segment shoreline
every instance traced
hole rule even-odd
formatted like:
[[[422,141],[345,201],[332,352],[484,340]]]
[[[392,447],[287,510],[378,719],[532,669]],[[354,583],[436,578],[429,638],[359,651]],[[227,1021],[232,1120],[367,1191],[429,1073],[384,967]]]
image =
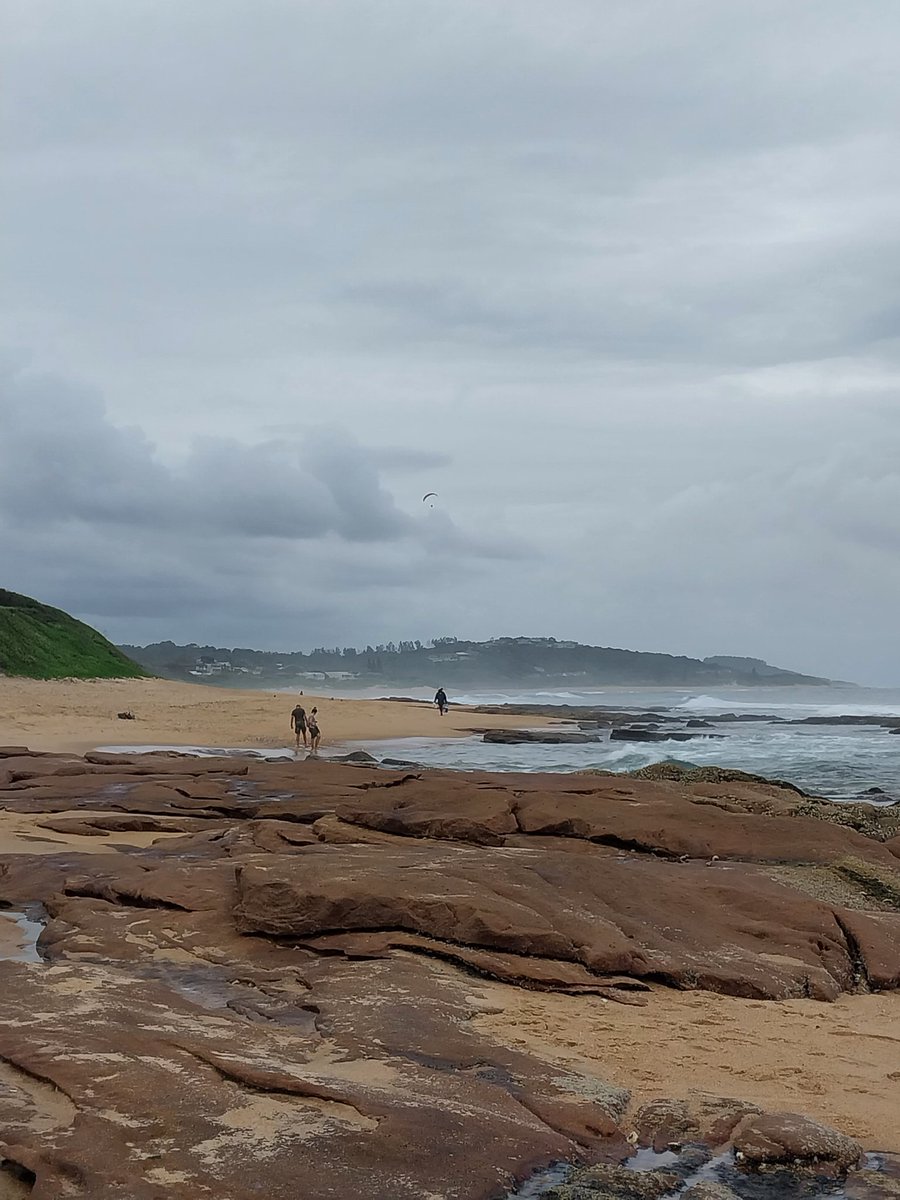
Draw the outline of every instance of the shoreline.
[[[16,677],[0,677],[0,745],[28,745],[32,750],[81,754],[103,745],[164,745],[259,749],[282,747],[294,740],[290,728],[290,712],[301,696],[296,692],[277,693],[182,683],[159,679],[120,680],[35,680]],[[521,729],[524,720],[515,715],[487,717],[466,707],[453,705],[442,719],[429,701],[359,699],[307,693],[302,696],[304,707],[318,706],[323,746],[411,737],[464,737],[487,727]],[[527,718],[531,727],[546,727],[557,723],[552,717]],[[134,711],[135,721],[119,720],[117,712]]]

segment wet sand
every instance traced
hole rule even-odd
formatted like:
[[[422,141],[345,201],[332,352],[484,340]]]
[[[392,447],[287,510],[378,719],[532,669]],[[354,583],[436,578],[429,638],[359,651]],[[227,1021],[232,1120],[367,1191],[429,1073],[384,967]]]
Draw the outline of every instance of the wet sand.
[[[61,680],[45,681],[0,677],[0,745],[24,745],[36,750],[82,753],[101,745],[163,745],[262,748],[294,745],[289,715],[299,697],[294,694],[231,689],[158,680]],[[318,705],[323,748],[338,743],[409,737],[463,736],[477,729],[534,726],[553,723],[536,717],[488,716],[453,707],[443,719],[429,702],[401,702],[305,695],[301,700],[306,710]],[[134,711],[135,721],[118,720],[118,711]]]
[[[88,854],[107,854],[116,851],[117,847],[147,847],[160,840],[185,836],[180,832],[119,830],[93,835],[63,833],[43,827],[42,822],[70,819],[82,822],[89,821],[92,816],[110,816],[110,810],[99,805],[96,810],[85,809],[48,813],[19,813],[0,810],[0,855],[16,854],[41,855],[75,851]]]
[[[40,926],[33,925],[28,917],[20,910],[0,910],[0,959],[27,960],[35,956],[31,947]]]

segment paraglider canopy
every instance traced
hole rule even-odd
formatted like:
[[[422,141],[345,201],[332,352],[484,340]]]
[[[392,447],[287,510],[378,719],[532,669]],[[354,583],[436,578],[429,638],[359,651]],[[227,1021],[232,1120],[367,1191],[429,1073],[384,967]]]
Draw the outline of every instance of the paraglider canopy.
[[[423,496],[423,503],[427,502],[428,500],[433,498],[437,498],[437,493],[433,492],[429,492]],[[430,507],[434,507],[433,503]]]

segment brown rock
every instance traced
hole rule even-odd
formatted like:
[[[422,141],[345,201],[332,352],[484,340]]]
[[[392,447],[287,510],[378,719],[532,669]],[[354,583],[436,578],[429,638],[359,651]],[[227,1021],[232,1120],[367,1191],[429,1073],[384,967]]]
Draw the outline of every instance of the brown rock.
[[[744,1118],[761,1111],[757,1106],[742,1100],[713,1096],[696,1091],[687,1099],[660,1099],[649,1102],[640,1108],[632,1120],[641,1144],[650,1145],[658,1153],[672,1146],[692,1142],[702,1143],[716,1149],[728,1143],[733,1132]]]
[[[734,1148],[744,1162],[754,1165],[797,1162],[829,1166],[838,1171],[845,1171],[856,1164],[862,1156],[862,1148],[859,1143],[843,1134],[800,1115],[789,1113],[772,1113],[754,1116],[738,1130],[734,1138]]]
[[[630,1151],[620,1128],[628,1095],[597,1078],[511,1050],[480,1029],[473,973],[521,985],[640,1003],[646,982],[759,996],[835,996],[842,988],[895,986],[900,952],[891,891],[897,862],[880,823],[854,816],[857,828],[842,827],[791,793],[741,779],[679,783],[587,776],[384,771],[349,764],[220,760],[198,771],[183,757],[112,756],[97,764],[62,756],[15,756],[1,760],[0,804],[16,812],[79,814],[49,822],[81,831],[185,830],[149,848],[8,856],[0,861],[0,902],[42,901],[50,918],[39,943],[43,963],[0,962],[0,1153],[35,1200],[71,1196],[89,1200],[297,1200],[399,1200],[399,1194],[488,1200],[550,1162],[622,1161]],[[829,1154],[834,1164],[850,1162],[856,1144],[797,1116],[762,1119],[740,1102],[693,1095],[686,1102],[646,1104],[634,1120],[644,1142],[726,1144],[737,1127],[750,1162]],[[851,871],[853,909],[794,890],[810,862],[822,874]],[[649,1181],[598,1172],[560,1190],[574,1199],[622,1188],[672,1187],[659,1171]],[[847,1196],[887,1200],[888,1193],[855,1190],[851,1174]],[[684,1180],[688,1157],[666,1174]],[[792,863],[777,883],[772,863]],[[690,1200],[732,1200],[710,1192]],[[680,846],[690,861],[671,861]]]
[[[337,813],[346,821],[402,836],[437,838],[469,842],[479,845],[501,845],[504,835],[519,831],[512,809],[514,799],[505,788],[460,786],[449,792],[445,778],[415,777],[386,793],[382,790],[367,793],[365,801],[341,806]]]
[[[857,970],[858,982],[877,990],[897,989],[900,984],[900,913],[863,912],[844,909],[835,911],[835,916],[847,939]]]
[[[521,831],[590,839],[630,849],[672,857],[711,858],[765,862],[832,862],[855,853],[870,861],[894,866],[889,849],[854,831],[818,820],[744,813],[739,807],[732,813],[709,803],[692,803],[676,785],[662,782],[638,784],[640,800],[627,804],[615,795],[615,780],[598,780],[597,789],[589,796],[566,795],[562,801],[552,792],[521,797],[515,809]]]
[[[604,1163],[574,1171],[568,1184],[553,1189],[549,1196],[561,1200],[582,1200],[587,1197],[606,1197],[610,1200],[656,1200],[676,1190],[680,1181],[678,1176],[665,1170],[634,1171],[624,1166]]]
[[[738,1200],[737,1194],[733,1190],[722,1184],[712,1181],[705,1180],[694,1184],[681,1193],[682,1200]]]
[[[849,947],[830,909],[754,873],[742,878],[681,864],[605,859],[602,871],[586,873],[570,855],[491,848],[412,845],[395,847],[316,846],[289,860],[247,865],[239,870],[236,921],[240,931],[302,940],[337,931],[399,931],[484,950],[556,959],[580,964],[596,975],[619,973],[665,980],[682,987],[706,987],[735,994],[770,998],[809,995],[830,1000],[851,984],[854,967]],[[731,948],[726,960],[718,950],[723,943]],[[665,931],[660,930],[659,912],[666,912]]]

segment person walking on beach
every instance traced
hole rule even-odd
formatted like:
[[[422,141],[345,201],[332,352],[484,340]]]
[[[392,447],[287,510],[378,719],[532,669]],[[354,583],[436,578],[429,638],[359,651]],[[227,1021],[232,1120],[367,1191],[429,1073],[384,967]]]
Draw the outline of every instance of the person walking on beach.
[[[295,732],[296,742],[296,749],[299,750],[301,737],[305,748],[307,745],[307,729],[308,723],[305,709],[298,703],[292,711],[291,716],[291,726]]]
[[[310,742],[309,742],[311,754],[317,755],[320,741],[320,729],[318,723],[317,713],[318,709],[314,706],[307,719],[307,725]]]
[[[443,687],[439,687],[434,698],[434,703],[438,708],[441,716],[445,715],[449,707],[447,697]]]

